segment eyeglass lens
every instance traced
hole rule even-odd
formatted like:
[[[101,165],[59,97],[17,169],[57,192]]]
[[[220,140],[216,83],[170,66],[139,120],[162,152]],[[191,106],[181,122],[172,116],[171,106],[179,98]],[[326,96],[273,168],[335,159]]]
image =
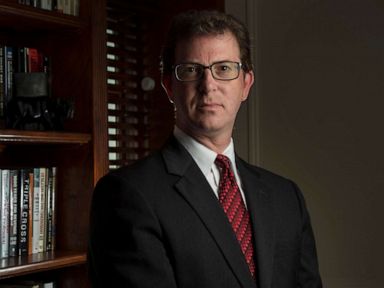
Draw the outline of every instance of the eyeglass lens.
[[[240,64],[241,63],[226,61],[224,62],[220,62],[214,63],[210,66],[206,66],[199,64],[194,63],[190,63],[180,64],[175,67],[175,73],[178,80],[183,81],[194,81],[200,79],[203,75],[205,69],[210,69],[213,77],[219,80],[231,80],[235,79],[239,76]]]

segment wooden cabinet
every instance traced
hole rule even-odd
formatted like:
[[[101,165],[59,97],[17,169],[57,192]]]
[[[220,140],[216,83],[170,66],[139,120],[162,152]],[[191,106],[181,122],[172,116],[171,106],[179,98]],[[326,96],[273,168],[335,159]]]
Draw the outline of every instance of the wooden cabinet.
[[[17,0],[0,0],[0,44],[38,48],[51,58],[52,97],[68,99],[74,102],[74,118],[66,121],[63,131],[38,131],[8,130],[4,125],[0,125],[0,168],[14,168],[48,166],[57,166],[56,229],[56,249],[51,252],[33,254],[28,256],[14,257],[0,259],[0,284],[12,278],[16,279],[28,276],[30,279],[51,278],[57,282],[57,287],[88,287],[86,267],[86,256],[90,202],[94,185],[101,176],[108,170],[106,94],[105,0],[80,0],[80,16],[65,15],[57,12],[43,10],[19,4]]]
[[[72,16],[18,4],[18,0],[0,0],[0,45],[36,47],[51,59],[50,73],[52,97],[71,100],[74,104],[74,118],[64,122],[64,131],[31,131],[7,129],[4,124],[0,123],[0,169],[47,166],[57,166],[56,229],[56,247],[54,251],[18,257],[0,258],[0,284],[11,279],[19,279],[23,278],[56,280],[57,287],[90,287],[87,278],[86,256],[90,205],[94,186],[98,179],[108,171],[107,71],[106,0],[80,0],[79,16]],[[154,73],[149,75],[159,84],[158,59],[163,39],[159,29],[165,31],[171,16],[180,11],[197,7],[224,10],[224,0],[197,0],[193,2],[182,2],[174,0],[160,1],[139,1],[109,0],[108,3],[130,5],[127,9],[142,9],[141,5],[145,6],[142,19],[147,20],[145,13],[147,5],[155,9],[158,27],[150,30],[148,36],[154,44],[150,46],[149,53],[154,54],[151,68]],[[173,128],[172,108],[160,86],[156,85],[149,112],[150,150],[158,148]],[[159,123],[158,119],[166,118],[171,120]]]

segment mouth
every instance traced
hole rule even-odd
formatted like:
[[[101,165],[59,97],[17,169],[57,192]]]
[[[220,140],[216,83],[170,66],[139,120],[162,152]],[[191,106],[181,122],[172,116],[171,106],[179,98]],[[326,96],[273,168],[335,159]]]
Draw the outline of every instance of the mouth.
[[[223,105],[222,105],[218,103],[202,103],[197,106],[198,111],[199,110],[204,111],[216,111],[223,108]]]

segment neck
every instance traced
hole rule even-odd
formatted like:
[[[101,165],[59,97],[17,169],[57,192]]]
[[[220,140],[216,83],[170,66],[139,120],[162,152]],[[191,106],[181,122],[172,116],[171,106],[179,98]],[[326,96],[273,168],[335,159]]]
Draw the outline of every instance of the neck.
[[[231,141],[231,134],[223,134],[222,132],[218,133],[192,133],[192,131],[189,131],[185,129],[183,129],[178,126],[178,128],[201,144],[205,146],[211,150],[219,154],[223,153],[226,148],[227,148]]]

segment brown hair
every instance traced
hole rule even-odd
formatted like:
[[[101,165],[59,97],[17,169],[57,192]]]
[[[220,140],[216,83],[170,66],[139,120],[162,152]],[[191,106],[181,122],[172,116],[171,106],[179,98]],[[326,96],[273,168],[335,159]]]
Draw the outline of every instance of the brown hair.
[[[161,69],[163,74],[170,74],[172,71],[172,66],[174,65],[175,49],[177,44],[182,41],[190,39],[196,36],[215,35],[224,34],[226,31],[232,33],[235,37],[238,43],[240,50],[240,58],[242,63],[242,67],[246,72],[252,70],[251,50],[250,43],[249,33],[244,24],[231,15],[223,13],[224,12],[203,10],[201,11],[193,10],[176,15],[173,19],[161,54]]]

